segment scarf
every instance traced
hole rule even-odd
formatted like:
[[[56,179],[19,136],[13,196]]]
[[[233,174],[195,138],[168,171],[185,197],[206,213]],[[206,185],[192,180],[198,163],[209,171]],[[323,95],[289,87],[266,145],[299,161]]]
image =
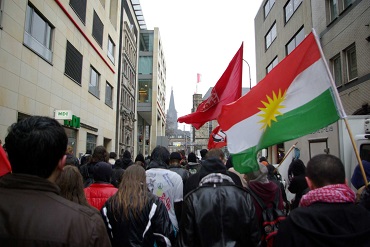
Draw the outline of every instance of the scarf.
[[[345,184],[336,184],[332,185],[329,185],[319,188],[310,191],[301,198],[299,206],[302,207],[306,207],[316,202],[337,203],[354,203],[355,201],[355,193]]]
[[[199,184],[201,187],[204,184],[208,183],[219,184],[224,182],[222,181],[228,181],[230,183],[234,184],[233,180],[228,176],[220,173],[212,173],[202,178]]]

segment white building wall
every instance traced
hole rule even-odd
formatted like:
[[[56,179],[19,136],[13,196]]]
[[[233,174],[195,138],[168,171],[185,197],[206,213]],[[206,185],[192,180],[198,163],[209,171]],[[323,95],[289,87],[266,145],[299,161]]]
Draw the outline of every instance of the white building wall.
[[[118,76],[117,77],[118,66],[110,61],[107,55],[107,40],[109,34],[116,44],[118,44],[119,34],[119,25],[116,30],[109,20],[109,0],[105,1],[104,8],[99,0],[91,0],[87,1],[85,26],[79,19],[69,4],[69,0],[58,0],[54,1],[46,0],[4,0],[3,5],[3,13],[0,34],[0,139],[4,140],[8,126],[17,121],[19,113],[30,115],[41,115],[53,117],[55,110],[72,110],[73,114],[80,118],[80,122],[86,125],[91,126],[93,130],[80,127],[77,131],[77,142],[76,153],[84,153],[86,149],[86,133],[88,132],[97,136],[97,145],[103,145],[103,140],[113,140],[106,145],[108,151],[114,148],[115,130],[116,92],[113,93],[113,108],[105,105],[105,89],[107,81],[116,89]],[[23,44],[24,38],[26,9],[29,2],[54,26],[52,40],[52,48],[53,56],[50,64]],[[67,39],[83,56],[81,85],[76,83],[64,74],[65,66]],[[89,93],[90,64],[100,73],[100,97],[98,98]],[[95,10],[104,25],[103,40],[102,48],[92,36],[93,14]],[[64,7],[87,37],[87,40],[63,11]],[[118,50],[116,46],[115,58],[118,62]],[[120,10],[121,3],[116,11]],[[96,52],[92,46],[96,46]]]

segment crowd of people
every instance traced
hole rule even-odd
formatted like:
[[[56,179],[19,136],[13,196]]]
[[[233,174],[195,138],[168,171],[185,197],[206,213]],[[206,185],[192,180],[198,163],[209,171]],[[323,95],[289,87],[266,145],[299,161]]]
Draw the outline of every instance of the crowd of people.
[[[355,169],[351,182],[357,191],[352,190],[347,184],[344,166],[340,159],[328,154],[315,155],[306,165],[299,159],[292,160],[288,170],[288,187],[283,183],[277,169],[261,156],[257,170],[242,175],[236,171],[231,157],[226,157],[221,149],[202,150],[200,159],[193,153],[169,152],[166,147],[157,146],[146,159],[141,153],[134,160],[127,149],[119,158],[115,152],[107,152],[104,146],[98,146],[93,150],[89,150],[79,159],[75,157],[63,127],[55,120],[48,117],[32,116],[10,126],[5,141],[7,157],[11,165],[11,171],[0,174],[0,246],[216,246],[266,246],[264,218],[267,208],[276,208],[286,216],[280,224],[272,246],[370,246],[370,188],[364,182],[359,168]],[[296,195],[292,201],[287,201],[285,188]],[[370,177],[370,162],[364,161],[364,166]]]

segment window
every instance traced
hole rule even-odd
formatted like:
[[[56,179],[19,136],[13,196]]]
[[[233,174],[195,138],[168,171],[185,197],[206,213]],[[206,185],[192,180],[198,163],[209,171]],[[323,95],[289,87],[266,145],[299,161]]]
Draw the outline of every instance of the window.
[[[66,75],[77,83],[81,85],[82,71],[82,65],[83,57],[81,53],[68,41],[67,42],[66,56],[65,65],[65,75]]]
[[[85,24],[86,14],[86,4],[87,0],[70,0],[70,5],[74,11],[83,23]]]
[[[139,59],[139,74],[145,74],[150,75],[152,74],[153,66],[153,57],[151,56],[140,56]]]
[[[107,82],[106,82],[105,99],[105,104],[111,107],[113,107],[113,87]]]
[[[86,142],[86,150],[91,150],[93,151],[95,149],[97,140],[97,136],[89,133],[87,133]]]
[[[336,86],[341,86],[342,84],[342,75],[341,62],[341,58],[340,53],[333,58],[331,60],[332,70],[333,78],[335,82]]]
[[[53,28],[49,22],[42,16],[32,6],[28,5],[27,7],[26,16],[24,38],[24,44],[29,48],[50,63],[52,59],[51,41]]]
[[[338,14],[338,0],[329,0],[330,16],[330,21],[332,21],[337,18]]]
[[[358,74],[357,73],[357,67],[356,50],[356,46],[353,44],[347,49],[345,53],[346,53],[347,65],[348,81],[350,81],[357,78]]]
[[[294,36],[288,43],[286,46],[286,54],[288,55],[302,42],[305,37],[304,32],[304,28],[302,27]]]
[[[289,18],[290,19],[294,12],[295,12],[302,2],[302,0],[291,0],[285,5],[284,9],[285,15],[285,22],[288,22]]]
[[[268,74],[278,63],[277,55],[273,60],[266,68],[266,74]]]
[[[147,103],[151,102],[152,98],[152,91],[151,86],[152,88],[152,84],[151,80],[140,80],[139,83],[139,88],[138,92],[139,94],[139,98],[138,102],[141,103]]]
[[[277,34],[276,31],[276,21],[270,29],[265,37],[265,44],[267,50],[275,39]]]
[[[107,53],[110,60],[114,63],[114,59],[115,45],[112,40],[110,36],[108,38],[108,53]]]
[[[99,79],[100,75],[92,66],[91,68],[90,80],[89,87],[89,92],[96,96],[98,99],[99,97],[100,92],[99,89]]]
[[[118,4],[118,0],[111,0],[110,3],[110,8],[109,17],[111,22],[115,29],[117,28],[117,18]]]
[[[352,4],[352,0],[343,0],[343,9],[345,9],[351,5]]]
[[[93,26],[92,35],[101,47],[102,47],[103,37],[103,32],[104,26],[102,22],[95,11],[94,10],[93,22]]]
[[[264,10],[265,18],[267,17],[275,2],[275,0],[267,0],[264,6]]]

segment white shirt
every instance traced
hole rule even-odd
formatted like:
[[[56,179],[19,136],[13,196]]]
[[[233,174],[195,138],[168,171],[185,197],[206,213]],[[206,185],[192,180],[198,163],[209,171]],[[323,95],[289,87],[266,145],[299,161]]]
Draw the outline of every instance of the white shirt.
[[[175,228],[178,229],[178,224],[174,208],[174,203],[177,202],[183,201],[183,182],[181,176],[175,172],[171,171],[167,169],[159,168],[153,168],[146,171],[146,179],[147,185],[150,191],[155,195],[159,197],[166,207],[169,214],[170,219]]]

